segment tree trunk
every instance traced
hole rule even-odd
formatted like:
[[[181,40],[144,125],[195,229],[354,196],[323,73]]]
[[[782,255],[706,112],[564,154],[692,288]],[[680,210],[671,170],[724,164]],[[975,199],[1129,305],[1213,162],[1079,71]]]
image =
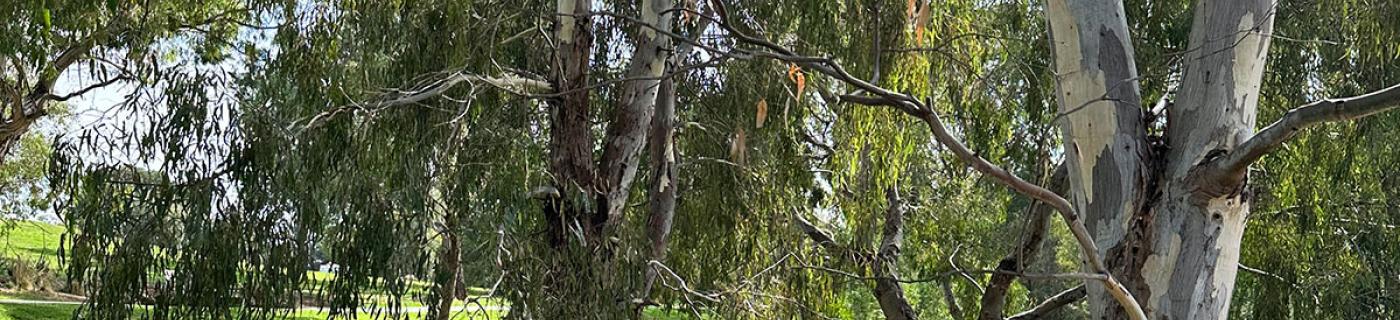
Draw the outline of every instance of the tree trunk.
[[[1109,269],[1135,296],[1140,296],[1136,272],[1137,264],[1129,252],[1124,254],[1124,248],[1132,247],[1129,230],[1146,197],[1149,175],[1148,165],[1151,154],[1143,121],[1133,52],[1122,3],[1108,0],[1049,0],[1047,12],[1055,61],[1055,69],[1062,133],[1065,143],[1065,162],[1068,168],[1069,199],[1077,212],[1084,213],[1085,223]],[[1123,318],[1122,309],[1099,282],[1089,280],[1086,284],[1091,314]]]
[[[899,275],[897,262],[899,257],[903,238],[903,229],[905,209],[896,188],[891,188],[886,191],[888,206],[884,219],[883,235],[880,247],[871,266],[872,272],[875,276],[876,282],[873,292],[887,320],[903,320],[918,319],[917,314],[904,296],[904,292],[898,280]]]
[[[998,263],[997,270],[1006,273],[996,273],[991,276],[981,300],[980,320],[1002,320],[1005,309],[1006,296],[1009,292],[1013,281],[1017,278],[1016,273],[1025,272],[1026,268],[1031,262],[1036,261],[1044,241],[1049,235],[1051,218],[1054,214],[1054,209],[1039,201],[1034,201],[1027,210],[1025,229],[1020,236],[1021,242],[1005,257]],[[1052,191],[1062,195],[1066,193],[1067,185],[1067,166],[1059,165],[1053,172],[1047,187]]]
[[[643,0],[640,5],[641,23],[656,28],[640,27],[641,35],[635,43],[635,49],[631,57],[620,104],[615,110],[607,130],[605,145],[602,153],[600,185],[606,196],[599,207],[603,209],[594,221],[600,235],[620,221],[637,171],[642,148],[647,142],[648,124],[652,119],[654,108],[657,101],[657,90],[667,62],[671,47],[670,36],[662,33],[671,31],[671,10],[674,5],[673,0]]]
[[[592,199],[596,197],[593,134],[591,130],[591,111],[588,84],[592,39],[591,24],[591,0],[559,0],[556,15],[555,35],[557,42],[554,60],[554,74],[553,85],[559,95],[551,107],[549,155],[550,161],[550,172],[553,176],[556,194],[546,200],[545,209],[546,231],[550,245],[557,248],[563,246],[570,228],[577,225],[577,219],[586,212],[589,206],[584,203],[575,203],[579,198]]]
[[[1156,319],[1222,319],[1227,318],[1238,266],[1239,251],[1250,200],[1242,171],[1238,179],[1210,177],[1206,166],[1253,135],[1258,98],[1273,21],[1274,0],[1245,0],[1217,1],[1197,1],[1189,48],[1193,48],[1186,56],[1179,98],[1168,112],[1167,138],[1171,145],[1162,179],[1164,194],[1150,216],[1151,250],[1141,273],[1148,278],[1149,294],[1139,296]]]
[[[460,240],[457,235],[461,231],[455,214],[448,213],[444,222],[445,228],[443,235],[443,246],[439,256],[439,262],[436,268],[438,285],[437,302],[434,309],[430,311],[432,319],[441,320],[448,320],[452,314],[451,308],[456,296],[460,275]]]
[[[1136,297],[1150,319],[1222,319],[1228,315],[1249,199],[1244,174],[1224,176],[1201,169],[1252,136],[1262,73],[1272,26],[1273,0],[1199,0],[1196,11],[1177,102],[1168,111],[1167,148],[1153,149],[1144,127],[1132,50],[1121,2],[1101,0],[1049,0],[1048,12],[1055,56],[1066,160],[1069,165],[1072,201],[1077,211],[1086,213],[1086,222],[1111,270]],[[1086,282],[1091,314],[1097,319],[1124,318],[1117,303],[1094,281]]]
[[[676,181],[678,174],[674,147],[675,97],[674,81],[665,78],[660,85],[656,109],[651,125],[652,129],[650,151],[652,174],[652,185],[649,189],[650,202],[647,229],[647,236],[650,242],[650,259],[664,262],[666,253],[669,235],[671,231],[677,199],[677,188]],[[648,299],[658,271],[648,264],[645,271],[644,285],[639,298],[644,300]]]

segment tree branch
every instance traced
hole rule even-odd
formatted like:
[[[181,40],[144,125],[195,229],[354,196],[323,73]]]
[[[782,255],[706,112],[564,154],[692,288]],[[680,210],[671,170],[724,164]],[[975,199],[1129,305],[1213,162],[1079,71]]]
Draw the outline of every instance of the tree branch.
[[[1251,138],[1230,151],[1214,165],[1214,177],[1228,183],[1238,183],[1244,179],[1248,166],[1270,152],[1278,148],[1301,130],[1322,123],[1352,120],[1387,111],[1400,105],[1400,84],[1362,95],[1344,98],[1321,100],[1289,111],[1280,119],[1261,130]]]
[[[794,219],[801,231],[820,246],[832,251],[843,251],[845,248],[837,243],[829,232],[827,232],[814,225],[800,215],[794,215]]]
[[[1064,306],[1078,301],[1086,296],[1086,291],[1084,285],[1081,285],[1061,292],[1029,310],[1012,316],[1007,320],[1030,320],[1039,319]]]
[[[878,276],[873,292],[887,320],[898,320],[917,319],[917,314],[904,296],[904,292],[898,280],[898,268],[897,263],[903,238],[903,223],[905,209],[899,196],[897,188],[891,187],[886,192],[889,207],[886,212],[884,221],[882,242],[876,259],[871,267],[874,274]]]
[[[61,95],[48,94],[47,99],[54,101],[66,101],[75,97],[83,95],[92,90],[109,86],[118,81],[125,80],[129,80],[130,78],[124,75],[122,75],[91,85],[65,95]]]
[[[716,0],[710,2],[719,15],[718,24],[740,42],[755,45],[772,50],[771,52],[755,51],[753,56],[790,62],[827,75],[867,92],[870,99],[878,99],[879,105],[891,106],[924,121],[929,127],[937,141],[975,169],[992,177],[1016,191],[1049,204],[1061,213],[1075,238],[1088,265],[1093,272],[1102,276],[1102,281],[1107,290],[1134,319],[1145,319],[1146,315],[1131,293],[1111,275],[1099,254],[1095,243],[1077,213],[1066,199],[1044,188],[1028,182],[993,164],[972,152],[948,131],[936,112],[911,95],[900,93],[875,85],[853,76],[832,59],[827,58],[800,56],[781,46],[764,39],[747,35],[737,30],[731,22],[732,16],[726,12],[722,1]]]
[[[1020,245],[1014,248],[997,266],[997,270],[1009,272],[993,274],[981,299],[981,311],[978,319],[985,320],[1002,320],[1007,296],[1012,283],[1017,277],[1015,273],[1023,271],[1027,262],[1035,260],[1046,237],[1049,229],[1049,219],[1052,213],[1050,208],[1037,200],[1030,206],[1025,229],[1022,233]],[[1068,166],[1061,164],[1054,171],[1050,180],[1050,188],[1061,194],[1068,188],[1067,177]]]

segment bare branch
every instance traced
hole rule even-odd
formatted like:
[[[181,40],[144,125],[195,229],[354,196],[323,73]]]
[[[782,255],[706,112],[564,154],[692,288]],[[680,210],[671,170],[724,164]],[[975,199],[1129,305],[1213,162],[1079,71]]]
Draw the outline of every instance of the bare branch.
[[[794,219],[801,231],[819,245],[829,250],[837,251],[844,250],[844,247],[840,246],[829,233],[814,225],[804,218],[799,215],[795,215]]]
[[[1030,320],[1039,319],[1064,306],[1078,301],[1086,296],[1086,291],[1084,285],[1081,285],[1061,292],[1055,295],[1038,305],[1024,312],[1012,316],[1007,320]]]
[[[75,97],[83,95],[92,90],[109,86],[119,81],[125,80],[129,80],[130,78],[124,75],[123,76],[119,76],[88,86],[76,91],[63,95],[47,94],[47,99],[54,101],[66,101]]]
[[[830,58],[799,55],[784,47],[759,37],[747,35],[734,27],[721,0],[709,1],[719,18],[697,15],[703,19],[710,19],[741,43],[758,46],[765,50],[754,50],[747,52],[749,56],[789,62],[834,78],[863,91],[868,95],[850,95],[841,100],[859,103],[869,102],[873,105],[889,106],[920,119],[927,124],[938,142],[947,147],[959,158],[980,172],[990,176],[1018,192],[1049,204],[1060,212],[1074,235],[1090,269],[1099,276],[1110,294],[1136,319],[1145,319],[1142,308],[1124,286],[1112,277],[1099,254],[1095,243],[1077,213],[1066,199],[1044,188],[1028,182],[989,162],[970,150],[949,132],[937,113],[913,96],[883,88],[851,75],[843,66]],[[721,51],[715,53],[726,54],[730,52]]]
[[[1301,130],[1322,123],[1352,120],[1387,111],[1400,105],[1400,84],[1358,96],[1318,101],[1289,111],[1280,119],[1261,130],[1254,136],[1225,155],[1214,167],[1214,177],[1228,183],[1237,183],[1243,180],[1248,166],[1270,152],[1278,148]]]
[[[487,77],[477,75],[462,71],[452,73],[444,78],[398,94],[379,98],[374,102],[360,104],[360,103],[334,108],[318,114],[309,119],[300,130],[304,130],[316,127],[328,120],[342,113],[367,110],[374,111],[419,103],[442,95],[462,82],[481,82],[500,89],[506,90],[518,95],[524,95],[518,90],[533,91],[549,91],[552,87],[549,83],[512,74],[506,74],[500,77]]]

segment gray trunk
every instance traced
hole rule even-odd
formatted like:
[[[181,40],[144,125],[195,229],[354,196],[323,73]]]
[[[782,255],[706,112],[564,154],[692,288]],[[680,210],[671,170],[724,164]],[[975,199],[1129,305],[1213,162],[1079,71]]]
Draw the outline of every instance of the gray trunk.
[[[1110,269],[1131,291],[1150,319],[1224,319],[1228,314],[1249,200],[1245,190],[1246,179],[1222,179],[1207,176],[1200,168],[1252,136],[1263,68],[1272,24],[1273,0],[1197,0],[1193,27],[1177,102],[1168,111],[1167,148],[1157,153],[1147,143],[1131,47],[1121,2],[1101,0],[1049,0],[1047,8],[1054,48],[1066,161],[1069,166],[1072,202],[1077,211],[1086,213],[1086,223]],[[1124,318],[1122,310],[1097,282],[1086,282],[1090,309],[1095,318]]]
[[[1069,199],[1077,212],[1084,213],[1085,223],[1109,269],[1135,296],[1139,294],[1135,260],[1129,247],[1129,230],[1146,197],[1151,151],[1148,147],[1142,115],[1133,50],[1121,2],[1100,0],[1049,0],[1048,11],[1055,68],[1062,133],[1065,141],[1065,163],[1068,167]],[[1101,282],[1087,281],[1086,285],[1091,313],[1123,318],[1121,306],[1106,292]]]
[[[1168,112],[1167,138],[1171,142],[1162,182],[1164,192],[1151,217],[1152,246],[1141,274],[1147,277],[1150,294],[1139,296],[1156,319],[1223,319],[1227,317],[1238,267],[1239,251],[1250,201],[1244,180],[1203,179],[1200,168],[1253,136],[1258,97],[1273,21],[1274,0],[1249,0],[1215,1],[1197,1],[1190,42],[1178,100]]]

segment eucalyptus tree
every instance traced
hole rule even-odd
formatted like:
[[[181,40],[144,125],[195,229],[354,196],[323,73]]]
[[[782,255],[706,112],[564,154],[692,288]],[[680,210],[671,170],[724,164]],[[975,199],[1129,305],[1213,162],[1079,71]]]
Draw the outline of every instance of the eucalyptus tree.
[[[446,318],[459,284],[487,287],[506,300],[516,318],[622,318],[657,306],[734,317],[860,317],[879,309],[887,318],[905,318],[970,317],[960,306],[976,301],[981,319],[1040,317],[1086,297],[1091,318],[1225,318],[1229,313],[1252,194],[1248,168],[1311,126],[1377,114],[1400,102],[1397,86],[1352,98],[1318,99],[1321,94],[1357,94],[1395,83],[1393,49],[1383,44],[1400,32],[1380,24],[1388,14],[1294,14],[1298,17],[1357,17],[1368,27],[1330,32],[1284,23],[1305,35],[1346,38],[1347,48],[1273,46],[1275,17],[1291,4],[1272,1],[947,1],[557,1],[300,1],[209,4],[249,9],[225,16],[203,7],[163,6],[174,17],[200,16],[213,30],[170,23],[208,36],[165,39],[194,57],[196,67],[163,69],[140,58],[139,46],[77,50],[81,53],[139,52],[109,59],[140,67],[166,99],[137,100],[133,105],[162,107],[148,133],[124,140],[139,154],[166,153],[172,164],[153,172],[122,163],[93,163],[77,145],[59,149],[55,180],[73,191],[65,208],[75,274],[92,279],[89,318],[119,318],[137,302],[155,300],[158,314],[175,318],[261,315],[304,298],[311,283],[337,316],[370,305],[393,309],[415,286],[405,275],[435,274],[432,313]],[[300,267],[319,245],[343,268],[333,281],[308,279]],[[1059,272],[1043,242],[1061,235],[1072,237],[1080,272]],[[1300,104],[1318,101],[1285,113],[1261,106],[1281,119],[1254,134],[1260,101]],[[202,71],[229,59],[240,68],[225,80]],[[1266,74],[1266,56],[1279,53],[1296,63]],[[1030,278],[1075,279],[1083,286],[1040,287]],[[1357,81],[1308,68],[1379,74]],[[88,145],[112,143],[94,130],[78,135]],[[1278,315],[1256,297],[1253,316]],[[52,16],[38,3],[16,14]],[[1296,180],[1284,172],[1268,172],[1265,182]],[[205,90],[237,92],[230,99],[210,99]],[[173,268],[172,279],[150,280],[147,274]],[[1336,143],[1303,133],[1310,143],[1333,148]],[[1288,194],[1308,193],[1294,182],[1279,187]],[[1362,1],[1320,1],[1313,10]],[[1064,217],[1062,230],[1049,226],[1052,211]],[[379,305],[374,291],[388,292],[390,306]],[[1342,83],[1346,90],[1300,88]],[[963,269],[959,260],[996,269]],[[1383,244],[1389,232],[1366,237]],[[36,58],[52,51],[33,45]]]

